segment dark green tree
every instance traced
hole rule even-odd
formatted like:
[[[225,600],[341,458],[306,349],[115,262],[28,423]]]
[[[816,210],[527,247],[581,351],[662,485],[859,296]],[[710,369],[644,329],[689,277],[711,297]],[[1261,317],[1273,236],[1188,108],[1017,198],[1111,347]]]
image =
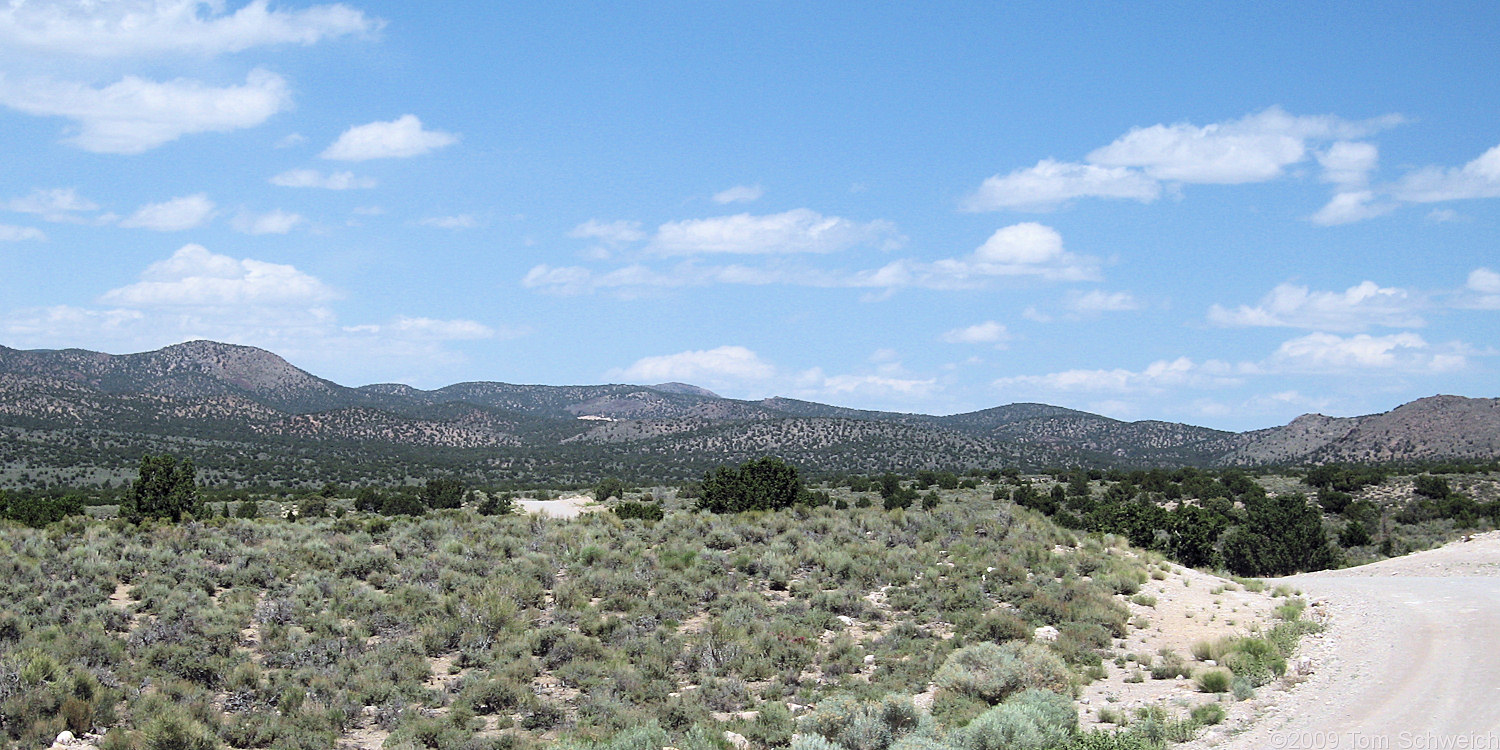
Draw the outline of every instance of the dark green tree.
[[[595,500],[599,502],[604,502],[613,497],[623,498],[625,490],[624,484],[621,480],[611,477],[601,480],[595,489]]]
[[[13,520],[34,528],[42,528],[65,517],[84,513],[82,500],[76,495],[67,495],[59,496],[35,493],[10,495],[0,489],[0,518]]]
[[[1324,529],[1321,511],[1300,494],[1290,494],[1246,502],[1244,522],[1226,532],[1221,539],[1221,549],[1225,565],[1238,575],[1259,576],[1277,576],[1332,567],[1337,561]]]
[[[697,505],[698,509],[719,513],[729,513],[753,510],[774,510],[789,507],[795,503],[801,495],[803,487],[796,468],[777,458],[766,457],[745,463],[739,467],[720,466],[710,471],[703,480]]]
[[[175,456],[163,454],[159,456],[143,455],[138,472],[138,477],[128,490],[120,507],[120,516],[133,522],[148,518],[168,519],[174,522],[181,520],[184,515],[204,516],[203,503],[195,477],[195,467],[190,459],[178,460]]]
[[[460,480],[445,478],[435,478],[427,481],[419,493],[420,500],[426,507],[434,509],[446,509],[457,508],[461,506],[467,490],[466,486]]]

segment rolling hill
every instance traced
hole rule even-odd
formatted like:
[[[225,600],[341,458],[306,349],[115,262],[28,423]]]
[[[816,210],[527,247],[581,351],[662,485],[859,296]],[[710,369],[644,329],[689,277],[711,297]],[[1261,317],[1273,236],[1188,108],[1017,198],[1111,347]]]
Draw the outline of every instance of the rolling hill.
[[[587,482],[609,473],[635,479],[675,480],[697,476],[711,466],[775,453],[816,474],[1079,464],[1122,467],[1491,458],[1500,454],[1500,400],[1440,396],[1422,399],[1381,414],[1350,418],[1304,415],[1286,426],[1241,434],[1161,421],[1126,422],[1045,404],[1015,404],[948,416],[865,411],[792,399],[734,400],[688,384],[556,386],[469,382],[426,391],[395,383],[351,388],[315,376],[260,348],[197,340],[139,354],[112,355],[80,350],[0,350],[0,482],[19,485],[90,483],[124,478],[142,453],[168,451],[193,457],[210,480],[219,484],[349,481],[403,482],[439,471],[490,483]]]

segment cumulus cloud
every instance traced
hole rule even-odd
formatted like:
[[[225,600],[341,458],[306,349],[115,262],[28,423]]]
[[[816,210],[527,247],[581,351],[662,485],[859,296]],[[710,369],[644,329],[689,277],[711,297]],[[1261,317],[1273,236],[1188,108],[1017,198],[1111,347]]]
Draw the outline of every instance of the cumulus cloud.
[[[1351,188],[1366,185],[1370,173],[1378,165],[1378,147],[1373,144],[1364,142],[1338,141],[1317,154],[1317,160],[1323,168],[1323,180]]]
[[[1374,192],[1367,190],[1357,190],[1345,192],[1337,192],[1326,205],[1308,219],[1312,222],[1322,226],[1331,226],[1352,223],[1376,217],[1388,213],[1398,207],[1396,203],[1378,199]]]
[[[1024,375],[1001,378],[992,382],[995,388],[1008,392],[1114,392],[1118,393],[1159,392],[1169,388],[1189,387],[1200,388],[1236,385],[1243,381],[1233,365],[1217,360],[1196,362],[1186,356],[1171,360],[1159,360],[1138,371],[1123,369],[1076,369],[1041,375]]]
[[[716,193],[712,198],[715,203],[723,204],[736,203],[748,203],[756,201],[764,195],[764,189],[758,185],[738,185]]]
[[[24,227],[4,224],[0,224],[0,241],[7,242],[34,240],[45,240],[46,236],[44,232],[33,227]]]
[[[1064,250],[1060,235],[1052,228],[1028,222],[1000,229],[970,255],[927,262],[902,258],[877,268],[850,271],[821,269],[781,263],[766,266],[728,265],[702,265],[691,259],[662,270],[640,263],[601,273],[582,266],[557,267],[545,264],[534,266],[522,280],[524,286],[550,293],[569,295],[608,289],[623,297],[639,296],[665,289],[714,284],[758,285],[778,284],[819,288],[844,288],[889,291],[905,288],[949,289],[982,288],[1004,277],[1028,277],[1064,281],[1097,280],[1099,261]],[[734,247],[765,247],[742,240],[745,233],[729,232],[736,237]],[[730,240],[722,240],[716,247],[730,247]],[[803,247],[812,241],[802,239]]]
[[[890,222],[879,220],[862,223],[838,217],[825,216],[809,209],[796,209],[782,213],[761,216],[746,214],[666,223],[659,227],[648,248],[657,255],[827,253],[858,246],[872,246],[889,249],[899,246],[903,239]]]
[[[1228,327],[1288,327],[1343,332],[1364,330],[1373,325],[1392,327],[1418,327],[1425,324],[1418,312],[1423,302],[1404,289],[1381,287],[1371,281],[1365,281],[1342,292],[1312,291],[1306,286],[1283,283],[1274,288],[1255,306],[1242,305],[1232,310],[1216,304],[1208,312],[1209,322]]]
[[[459,139],[457,135],[442,131],[425,129],[418,117],[410,113],[389,122],[379,121],[351,127],[343,132],[335,142],[322,152],[321,157],[325,159],[348,161],[361,161],[383,158],[404,158],[418,156],[456,143]]]
[[[928,265],[908,264],[903,268],[887,267],[870,279],[871,285],[878,286],[912,285],[937,288],[970,287],[989,279],[1013,276],[1034,276],[1050,280],[1081,281],[1098,279],[1098,262],[1094,259],[1065,251],[1062,236],[1052,227],[1032,222],[1024,222],[999,229],[971,254],[963,257],[939,260]],[[883,271],[887,278],[883,282],[879,277]]]
[[[496,332],[490,327],[471,320],[444,320],[421,317],[398,317],[390,324],[379,328],[383,332],[401,335],[416,335],[422,338],[441,340],[464,340],[485,339],[494,336]]]
[[[53,189],[37,189],[25,197],[11,200],[5,205],[10,211],[36,215],[49,222],[75,222],[80,221],[79,213],[96,211],[100,206],[76,194],[76,190],[71,188],[55,188]]]
[[[827,375],[818,367],[799,374],[797,392],[801,395],[828,398],[853,396],[874,397],[900,396],[905,397],[926,397],[938,388],[937,379],[903,378],[869,374],[849,374]]]
[[[1200,126],[1184,123],[1135,128],[1112,143],[1089,153],[1087,161],[1105,166],[1141,168],[1157,179],[1203,184],[1234,184],[1266,181],[1280,176],[1285,168],[1306,158],[1310,141],[1358,138],[1399,123],[1402,118],[1390,116],[1357,123],[1332,116],[1294,116],[1276,106],[1240,119]]]
[[[253,127],[290,106],[291,96],[284,78],[260,68],[250,71],[243,86],[216,87],[186,78],[160,82],[129,75],[104,88],[94,88],[85,84],[34,78],[16,82],[0,74],[0,104],[32,115],[67,118],[75,123],[77,132],[64,141],[93,153],[138,154],[188,134],[229,131]]]
[[[1496,146],[1461,167],[1455,168],[1427,167],[1407,174],[1392,188],[1392,193],[1400,200],[1416,203],[1423,203],[1467,199],[1500,197],[1500,146]]]
[[[764,380],[775,375],[775,367],[758,356],[754,351],[742,346],[721,346],[713,349],[689,351],[674,354],[644,357],[626,368],[610,371],[606,378],[620,378],[634,382],[651,383],[678,381]]]
[[[954,329],[946,332],[941,336],[941,340],[948,343],[967,344],[991,344],[1002,345],[1010,339],[1011,335],[1005,325],[994,321],[986,321],[971,326]]]
[[[1375,371],[1390,371],[1412,373],[1441,373],[1464,369],[1468,359],[1460,346],[1433,347],[1418,334],[1404,333],[1381,336],[1362,334],[1346,337],[1318,332],[1284,342],[1264,364],[1265,371],[1331,374],[1348,374]]]
[[[643,230],[640,222],[623,220],[608,222],[591,219],[576,226],[568,232],[568,237],[595,240],[613,246],[637,242],[645,239],[647,235]]]
[[[1500,273],[1487,268],[1477,268],[1468,275],[1465,289],[1475,295],[1468,302],[1468,306],[1483,309],[1500,309]]]
[[[178,197],[162,203],[150,204],[143,206],[130,216],[120,222],[120,226],[128,228],[140,228],[158,231],[181,231],[201,226],[208,222],[215,214],[216,204],[204,194],[200,194]]]
[[[1092,197],[1155,201],[1163,191],[1163,182],[1178,184],[1237,184],[1267,181],[1282,176],[1288,167],[1306,161],[1312,153],[1324,168],[1325,178],[1352,190],[1363,185],[1379,156],[1374,145],[1353,141],[1403,122],[1401,117],[1393,115],[1366,121],[1351,121],[1332,116],[1293,116],[1276,106],[1238,119],[1200,126],[1189,123],[1162,124],[1134,128],[1111,143],[1090,152],[1082,163],[1045,159],[1030,167],[987,178],[978,190],[963,201],[962,208],[972,211],[1017,210],[1049,210],[1077,198]],[[1331,143],[1325,150],[1314,151],[1321,143]]]
[[[317,170],[309,169],[292,169],[273,176],[269,181],[274,185],[299,188],[317,188],[333,190],[366,189],[375,188],[378,184],[376,179],[368,177],[359,177],[348,171],[332,173],[325,175]]]
[[[293,266],[213,253],[198,245],[186,245],[170,257],[147,266],[137,282],[106,292],[94,306],[69,305],[0,311],[0,335],[11,345],[52,347],[73,346],[108,350],[139,351],[199,338],[264,347],[298,361],[318,364],[319,371],[334,377],[341,373],[368,383],[368,378],[407,379],[423,374],[434,375],[440,382],[451,382],[449,367],[464,360],[454,344],[481,339],[512,338],[527,333],[524,327],[492,326],[471,320],[398,315],[383,322],[345,325],[329,305],[341,295],[321,280]]]
[[[266,213],[258,214],[242,212],[231,221],[231,226],[237,231],[251,235],[286,234],[305,222],[304,218],[298,214],[277,209]]]
[[[106,292],[100,299],[102,303],[135,308],[177,307],[188,306],[228,307],[239,305],[308,305],[336,298],[335,292],[317,279],[291,266],[216,254],[197,244],[188,244],[179,249],[168,259],[154,263],[146,268],[138,282]]]
[[[977,191],[966,198],[962,204],[963,210],[979,212],[1005,209],[1028,210],[1047,210],[1077,198],[1094,197],[1131,199],[1146,203],[1156,200],[1161,195],[1161,186],[1158,181],[1136,170],[1123,167],[1108,167],[1091,164],[1066,163],[1044,158],[1033,167],[1016,170],[1006,175],[996,175],[986,179]]]
[[[0,47],[45,54],[102,58],[172,54],[214,55],[236,52],[262,45],[291,44],[310,45],[327,38],[375,33],[384,23],[344,4],[318,5],[299,10],[271,10],[268,0],[255,0],[229,13],[222,2],[214,0],[106,0],[102,2],[13,2],[0,8]]]
[[[1073,312],[1084,315],[1097,314],[1107,312],[1120,312],[1137,310],[1141,305],[1129,291],[1106,292],[1102,290],[1093,290],[1086,293],[1072,292],[1065,297],[1065,304]]]

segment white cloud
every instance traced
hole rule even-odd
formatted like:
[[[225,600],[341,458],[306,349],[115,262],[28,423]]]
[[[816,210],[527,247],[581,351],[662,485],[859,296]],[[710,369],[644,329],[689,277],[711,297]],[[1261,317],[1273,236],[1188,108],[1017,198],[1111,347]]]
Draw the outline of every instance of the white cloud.
[[[977,191],[964,200],[962,209],[976,212],[1006,209],[1033,210],[1047,210],[1076,198],[1095,197],[1131,199],[1148,203],[1157,199],[1162,191],[1159,182],[1137,170],[1121,167],[1108,167],[1089,164],[1066,163],[1044,158],[1033,167],[1016,170],[1004,176],[996,175],[986,179]]]
[[[1467,358],[1461,348],[1454,346],[1435,348],[1414,332],[1379,336],[1362,334],[1346,337],[1318,332],[1287,341],[1263,364],[1266,371],[1335,374],[1354,374],[1372,371],[1392,371],[1416,373],[1440,373],[1463,369],[1467,366]]]
[[[1348,187],[1357,188],[1366,184],[1370,173],[1378,165],[1378,147],[1373,144],[1364,142],[1339,141],[1332,144],[1324,151],[1317,153],[1317,160],[1324,170],[1323,177],[1325,181]]]
[[[1425,323],[1417,312],[1423,302],[1403,289],[1381,287],[1371,281],[1365,281],[1342,292],[1311,291],[1308,287],[1286,283],[1276,286],[1255,306],[1242,305],[1232,310],[1216,304],[1208,312],[1209,321],[1219,326],[1238,327],[1254,326],[1303,328],[1324,331],[1359,331],[1374,325],[1393,327],[1418,327]]]
[[[1309,141],[1358,138],[1399,123],[1402,118],[1391,116],[1363,122],[1353,122],[1330,116],[1292,116],[1277,106],[1240,119],[1200,126],[1184,123],[1135,128],[1109,145],[1090,152],[1088,162],[1105,166],[1142,168],[1153,178],[1200,184],[1233,184],[1266,181],[1280,176],[1286,167],[1305,160]]]
[[[305,222],[304,218],[298,214],[277,209],[267,213],[261,214],[240,213],[231,222],[231,226],[237,231],[250,235],[286,234]]]
[[[425,217],[418,222],[420,225],[452,230],[471,229],[479,226],[479,221],[471,215],[466,214],[458,215]]]
[[[716,193],[712,198],[715,203],[723,204],[734,203],[748,203],[756,201],[764,195],[764,189],[758,185],[741,185],[732,187]]]
[[[405,335],[416,335],[420,337],[442,340],[464,340],[485,339],[495,336],[495,331],[490,327],[471,320],[443,320],[421,317],[398,317],[392,324],[382,327],[384,331]]]
[[[1235,385],[1242,381],[1232,365],[1215,359],[1199,363],[1185,357],[1172,360],[1159,360],[1138,371],[1123,369],[1077,369],[1041,375],[1026,375],[1001,378],[993,382],[994,387],[1009,392],[1159,392],[1168,388],[1191,387],[1197,388]]]
[[[379,29],[384,23],[344,4],[317,5],[301,10],[271,10],[268,0],[255,0],[227,14],[223,0],[106,0],[102,2],[13,2],[0,8],[0,47],[66,56],[99,57],[147,56],[168,53],[210,56],[241,51],[255,46],[282,44],[311,45],[323,39],[354,34],[369,34]]]
[[[379,121],[351,127],[343,132],[335,142],[322,152],[321,158],[348,161],[360,161],[382,158],[402,158],[418,156],[455,143],[460,139],[455,134],[433,130],[426,130],[417,116],[408,114],[389,122]]]
[[[1500,274],[1488,268],[1478,268],[1470,272],[1467,278],[1466,289],[1476,294],[1474,298],[1468,302],[1467,306],[1482,309],[1500,309]]]
[[[148,266],[138,282],[106,292],[95,306],[62,305],[0,312],[0,335],[9,345],[46,347],[75,346],[108,351],[140,351],[199,338],[263,347],[335,379],[342,375],[364,382],[408,381],[417,376],[432,378],[432,386],[451,382],[451,367],[465,358],[451,346],[465,341],[517,337],[528,332],[522,327],[495,327],[471,320],[398,315],[382,323],[343,325],[327,304],[339,296],[330,286],[293,266],[214,254],[197,245],[187,245],[166,259]]]
[[[1098,260],[1066,251],[1055,229],[1027,222],[998,230],[985,244],[970,255],[931,262],[900,259],[878,268],[854,271],[829,270],[782,264],[760,267],[740,265],[702,265],[690,260],[662,270],[639,263],[600,273],[581,266],[556,267],[545,264],[534,266],[522,280],[523,286],[555,294],[574,295],[606,289],[624,297],[639,297],[666,289],[713,284],[762,285],[777,284],[818,288],[847,288],[892,291],[902,288],[953,289],[982,288],[1003,277],[1029,276],[1047,280],[1084,281],[1098,279]]]
[[[198,227],[208,222],[215,214],[216,204],[204,194],[200,194],[178,197],[162,203],[144,205],[130,216],[120,222],[120,226],[128,228],[140,228],[158,231],[180,231]]]
[[[1093,290],[1086,293],[1070,292],[1064,302],[1072,312],[1086,315],[1107,312],[1120,312],[1137,310],[1141,305],[1129,291],[1107,292],[1100,290]]]
[[[828,253],[862,245],[874,246],[889,249],[899,246],[903,240],[890,222],[880,220],[862,223],[838,217],[825,216],[808,209],[795,209],[783,213],[759,216],[748,214],[667,223],[660,226],[650,245],[651,251],[659,255],[734,254]]]
[[[969,256],[938,260],[928,265],[899,261],[868,275],[863,285],[880,287],[917,286],[932,288],[973,288],[997,277],[1034,276],[1050,280],[1081,281],[1098,279],[1097,260],[1065,251],[1061,234],[1051,227],[1033,222],[1024,222],[999,229]]]
[[[243,86],[215,87],[184,78],[160,83],[129,75],[101,90],[83,84],[36,78],[15,83],[0,73],[0,104],[34,115],[63,117],[77,124],[77,132],[64,141],[90,152],[123,154],[138,154],[191,133],[224,132],[256,126],[290,106],[291,96],[284,78],[260,68],[250,71]]]
[[[1467,288],[1473,291],[1486,294],[1500,294],[1500,273],[1487,268],[1477,268],[1468,275],[1466,283]]]
[[[6,206],[10,211],[37,215],[50,222],[76,222],[82,220],[76,214],[95,211],[100,207],[91,201],[77,195],[76,190],[71,188],[56,188],[54,189],[36,189],[26,197],[11,200]]]
[[[1500,146],[1496,146],[1459,168],[1428,167],[1405,175],[1392,189],[1393,195],[1404,201],[1420,203],[1467,199],[1500,197]]]
[[[1337,192],[1325,206],[1309,218],[1311,222],[1323,226],[1341,225],[1361,221],[1388,213],[1396,208],[1397,204],[1387,201],[1378,201],[1374,192],[1367,190],[1357,190],[1346,192]]]
[[[753,351],[742,346],[721,346],[713,349],[681,352],[676,354],[644,357],[626,368],[610,371],[606,378],[621,378],[634,382],[651,383],[678,381],[764,380],[775,375],[775,367],[762,359]]]
[[[4,224],[0,224],[0,241],[7,242],[33,240],[46,240],[46,234],[40,230],[32,227],[23,227]]]
[[[995,321],[986,321],[970,326],[951,330],[946,332],[941,336],[941,340],[948,343],[971,344],[989,343],[1003,346],[1012,336],[1004,325]]]
[[[332,173],[325,175],[317,170],[309,169],[292,169],[274,176],[269,180],[272,184],[285,187],[308,188],[317,188],[333,190],[364,189],[375,188],[379,183],[372,177],[359,177],[348,171]]]
[[[304,306],[332,299],[337,296],[334,291],[315,278],[291,266],[248,259],[239,259],[212,253],[200,245],[190,244],[182,247],[168,259],[151,264],[142,274],[139,282],[106,292],[100,299],[105,304],[134,308],[185,307],[230,307],[247,305]]]
[[[802,374],[804,382],[810,381],[814,384],[804,390],[825,397],[831,397],[855,395],[870,397],[897,395],[907,397],[924,397],[932,393],[937,387],[937,379],[896,378],[879,375],[854,375],[850,374],[826,376],[817,368]]]
[[[592,239],[614,246],[637,242],[645,239],[647,235],[643,230],[640,222],[623,220],[604,222],[595,219],[591,219],[578,225],[568,232],[568,236],[573,238]]]

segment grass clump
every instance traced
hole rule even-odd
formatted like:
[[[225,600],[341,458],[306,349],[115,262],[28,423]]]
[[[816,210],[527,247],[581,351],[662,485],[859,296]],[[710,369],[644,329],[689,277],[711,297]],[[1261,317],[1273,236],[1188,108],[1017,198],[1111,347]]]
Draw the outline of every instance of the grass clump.
[[[1200,691],[1208,693],[1224,693],[1229,691],[1231,682],[1233,676],[1229,670],[1221,668],[1210,668],[1199,671],[1194,677],[1195,683]]]
[[[950,654],[933,678],[934,683],[945,690],[992,704],[998,703],[1013,693],[1030,688],[1039,688],[1061,693],[1070,693],[1070,674],[1064,662],[1047,648],[1037,644],[1011,642],[1003,645],[981,643],[959,649]]]

